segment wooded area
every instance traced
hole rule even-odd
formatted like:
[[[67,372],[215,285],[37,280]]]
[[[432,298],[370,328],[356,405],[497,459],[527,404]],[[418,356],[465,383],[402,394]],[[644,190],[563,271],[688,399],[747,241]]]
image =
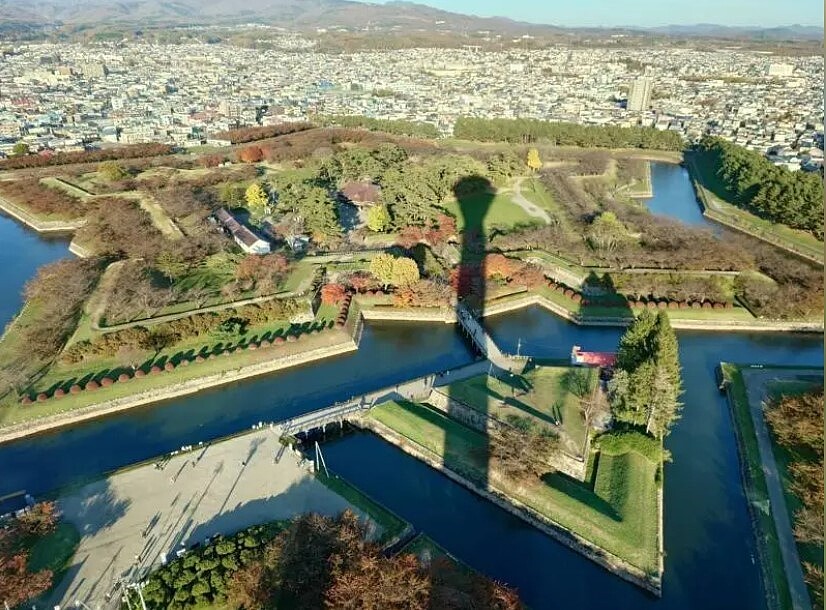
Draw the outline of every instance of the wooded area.
[[[681,134],[671,131],[662,131],[648,127],[589,126],[572,123],[543,121],[534,119],[488,119],[465,117],[458,117],[454,127],[454,137],[469,140],[518,143],[523,144],[541,142],[562,146],[596,147],[601,148],[637,148],[678,151],[685,147]]]
[[[698,149],[708,160],[730,196],[728,200],[763,218],[810,232],[822,241],[824,234],[824,194],[822,177],[818,172],[793,171],[773,164],[762,155],[718,138],[706,136],[700,142]]]

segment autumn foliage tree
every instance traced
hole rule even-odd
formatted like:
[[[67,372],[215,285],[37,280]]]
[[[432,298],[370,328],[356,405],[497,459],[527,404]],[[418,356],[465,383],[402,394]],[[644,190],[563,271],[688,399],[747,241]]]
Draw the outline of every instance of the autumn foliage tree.
[[[791,477],[791,491],[800,499],[802,506],[795,512],[794,534],[800,542],[823,546],[824,536],[823,512],[824,508],[824,441],[824,393],[822,388],[798,395],[783,396],[770,404],[765,416],[776,438],[793,455],[789,470]]]
[[[321,296],[321,301],[323,304],[334,305],[343,301],[346,296],[346,290],[343,285],[336,283],[331,283],[323,285],[320,292]]]
[[[30,570],[26,548],[36,539],[53,531],[56,523],[55,507],[53,503],[32,506],[31,512],[10,521],[0,531],[0,597],[9,607],[14,608],[43,593],[51,587],[53,574],[49,569],[36,572]]]
[[[239,160],[244,163],[258,163],[264,159],[264,153],[261,147],[253,145],[254,146],[248,146],[243,148],[236,153]]]

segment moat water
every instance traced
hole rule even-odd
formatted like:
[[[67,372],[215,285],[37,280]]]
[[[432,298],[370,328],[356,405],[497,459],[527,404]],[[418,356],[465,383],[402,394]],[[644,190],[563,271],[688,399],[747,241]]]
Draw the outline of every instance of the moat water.
[[[727,404],[715,387],[714,368],[722,360],[747,363],[823,365],[822,335],[697,332],[679,332],[685,394],[683,416],[666,443],[674,458],[665,468],[665,570],[663,598],[658,601],[377,438],[360,432],[326,444],[325,456],[329,466],[409,521],[467,564],[518,589],[525,602],[532,608],[632,609],[653,606],[665,609],[764,608],[754,540],[740,479],[735,439]],[[358,352],[126,412],[0,446],[0,495],[24,488],[37,496],[176,449],[241,431],[260,421],[276,421],[403,380],[471,362],[473,354],[452,326],[440,324],[367,324]],[[540,357],[567,357],[573,343],[594,350],[614,350],[621,329],[576,327],[537,307],[489,318],[487,326],[502,349]],[[66,240],[46,240],[0,215],[0,320],[5,324],[21,306],[21,287],[40,265],[67,255]],[[655,197],[668,197],[668,188],[654,167]]]

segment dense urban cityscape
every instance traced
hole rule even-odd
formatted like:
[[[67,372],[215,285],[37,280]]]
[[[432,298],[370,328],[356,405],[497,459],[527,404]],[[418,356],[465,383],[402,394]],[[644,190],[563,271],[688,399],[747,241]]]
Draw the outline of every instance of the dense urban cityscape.
[[[823,164],[823,57],[782,57],[730,47],[704,51],[680,48],[647,50],[598,48],[492,52],[469,49],[419,49],[332,54],[314,53],[312,41],[298,34],[268,34],[267,41],[283,50],[258,50],[222,44],[29,44],[6,52],[0,65],[0,151],[10,155],[19,141],[33,150],[69,151],[115,143],[166,142],[184,147],[201,145],[215,133],[243,125],[271,125],[321,115],[357,115],[431,123],[449,137],[457,117],[517,117],[598,125],[646,126],[675,131],[692,143],[708,133],[771,156],[775,162],[791,169],[818,170]]]

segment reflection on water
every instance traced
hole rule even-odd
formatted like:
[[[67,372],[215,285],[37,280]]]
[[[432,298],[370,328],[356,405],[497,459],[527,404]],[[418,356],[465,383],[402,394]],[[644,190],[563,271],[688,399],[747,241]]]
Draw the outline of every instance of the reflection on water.
[[[687,169],[675,164],[651,162],[651,176],[653,191],[653,197],[644,201],[651,213],[672,218],[690,225],[703,226],[708,227],[714,230],[719,230],[721,226],[706,219],[696,198]]]

